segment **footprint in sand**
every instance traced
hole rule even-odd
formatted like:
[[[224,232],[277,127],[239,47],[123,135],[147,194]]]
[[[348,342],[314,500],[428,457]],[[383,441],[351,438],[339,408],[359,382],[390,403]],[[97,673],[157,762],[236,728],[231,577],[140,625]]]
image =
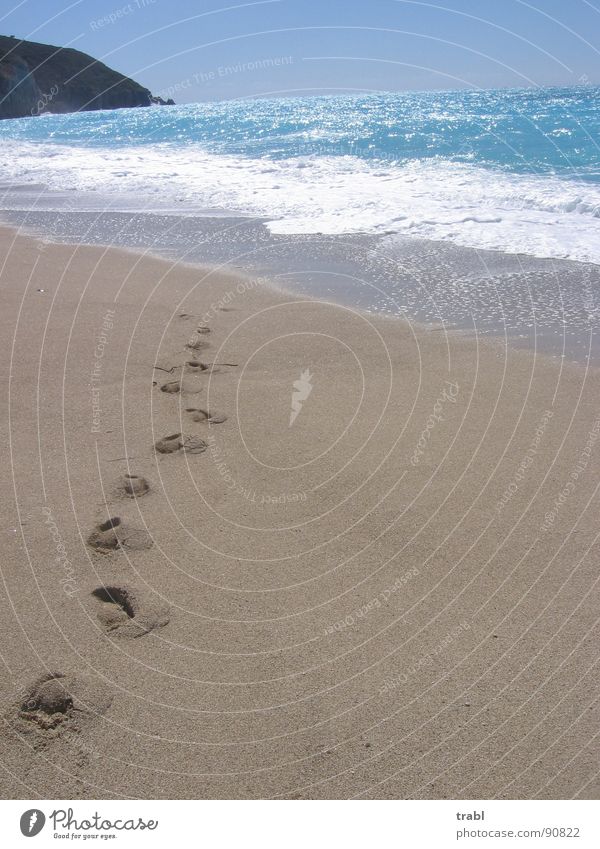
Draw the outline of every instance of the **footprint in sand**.
[[[127,585],[111,585],[96,588],[91,594],[101,603],[96,615],[108,633],[114,631],[116,635],[130,638],[137,638],[165,625],[169,622],[168,607],[144,597],[142,593]]]
[[[185,369],[188,374],[197,374],[202,372],[208,375],[223,373],[227,373],[230,368],[236,368],[238,364],[232,363],[211,363],[201,362],[197,360],[190,360],[185,365]]]
[[[187,343],[185,347],[191,350],[201,350],[210,347],[208,342],[203,338],[204,333],[199,333],[196,337],[192,337]]]
[[[193,454],[200,454],[207,450],[208,446],[206,442],[196,435],[188,435],[183,437],[183,443],[182,447],[185,452]]]
[[[185,363],[185,370],[188,374],[192,374],[197,375],[203,372],[210,370],[210,367],[206,364],[196,360],[190,360]]]
[[[227,420],[227,416],[206,410],[197,408],[186,408],[186,412],[190,414],[191,418],[194,422],[213,424],[219,424],[224,422]]]
[[[170,381],[160,386],[161,391],[170,394],[175,394],[179,393],[184,394],[197,394],[201,392],[202,388],[198,383],[188,380],[182,379],[180,380]]]
[[[26,696],[17,704],[12,706],[12,725],[23,733],[38,733],[53,736],[65,728],[71,727],[78,731],[84,722],[105,713],[112,701],[112,695],[104,687],[85,675],[68,675],[58,672],[44,674],[35,679],[26,690]]]
[[[122,522],[121,518],[114,517],[97,526],[88,538],[88,544],[96,550],[106,552],[122,549],[133,550],[140,550],[149,549],[153,544],[152,536],[145,530],[134,528]]]
[[[155,450],[159,453],[168,454],[178,452],[182,447],[182,433],[177,433],[165,437],[159,440],[155,444]]]
[[[170,435],[159,440],[155,444],[155,450],[159,453],[168,454],[175,453],[180,450],[193,454],[200,454],[207,450],[208,446],[206,442],[196,435],[187,435],[180,433]]]
[[[136,475],[126,474],[121,477],[117,488],[120,495],[130,498],[139,498],[150,492],[150,486],[147,480],[143,477]]]
[[[165,362],[155,365],[153,369],[172,374],[183,368],[183,374],[189,377],[197,377],[203,374],[207,375],[221,373],[226,373],[231,368],[237,368],[237,363],[208,363],[200,361],[196,359],[190,359],[182,365],[170,365]],[[182,384],[188,384],[184,377],[168,381],[161,386],[161,391],[176,393],[182,390]],[[190,383],[182,391],[194,391],[194,384]],[[154,381],[153,385],[157,385]]]

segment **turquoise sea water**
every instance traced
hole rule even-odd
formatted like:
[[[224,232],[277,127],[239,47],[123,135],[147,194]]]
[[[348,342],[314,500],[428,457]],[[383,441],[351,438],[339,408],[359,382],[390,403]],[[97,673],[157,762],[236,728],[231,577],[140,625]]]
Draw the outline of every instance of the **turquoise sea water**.
[[[353,155],[368,160],[386,159],[403,160],[443,157],[453,162],[472,163],[524,173],[560,174],[600,182],[600,87],[581,86],[562,88],[398,94],[235,101],[143,110],[127,110],[42,117],[39,121],[24,120],[0,123],[0,139],[14,139],[45,144],[119,148],[160,145],[198,145],[213,153],[284,159],[310,153],[325,156]]]
[[[412,236],[542,257],[559,257],[600,262],[600,88],[584,85],[570,88],[383,94],[241,101],[36,117],[0,122],[0,181],[60,190],[92,192],[130,210],[133,198],[140,208],[188,215],[213,210],[262,217],[274,234],[361,233]]]

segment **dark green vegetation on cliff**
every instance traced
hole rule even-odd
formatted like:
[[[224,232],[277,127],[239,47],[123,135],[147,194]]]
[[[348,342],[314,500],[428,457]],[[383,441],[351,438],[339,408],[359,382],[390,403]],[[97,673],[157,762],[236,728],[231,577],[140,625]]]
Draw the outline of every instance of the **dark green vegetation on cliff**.
[[[68,48],[61,48],[17,39],[13,37],[0,36],[0,118],[14,118],[37,115],[49,112],[56,113],[144,106],[164,102],[157,98],[153,98],[149,90],[84,53]]]

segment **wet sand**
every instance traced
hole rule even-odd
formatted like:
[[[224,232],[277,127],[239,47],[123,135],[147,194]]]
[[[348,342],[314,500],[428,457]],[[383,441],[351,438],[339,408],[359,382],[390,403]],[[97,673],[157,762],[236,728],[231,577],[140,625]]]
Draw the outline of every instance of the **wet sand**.
[[[598,551],[600,371],[507,348],[501,340],[481,339],[278,293],[262,279],[177,264],[113,249],[43,244],[6,228],[0,231],[2,311],[2,395],[8,402],[2,422],[2,571],[0,786],[4,798],[598,798]]]
[[[265,219],[189,210],[190,214],[163,214],[156,203],[137,211],[129,209],[121,196],[115,209],[115,197],[77,192],[28,192],[17,186],[2,193],[3,204],[18,205],[16,210],[3,209],[2,218],[8,225],[54,242],[73,242],[146,251],[168,260],[214,266],[231,263],[233,270],[271,278],[279,288],[297,296],[331,300],[350,307],[390,317],[401,317],[424,324],[443,323],[447,329],[475,333],[480,337],[509,338],[512,345],[584,365],[600,366],[600,265],[474,248],[398,234],[312,234],[280,235],[269,232]]]

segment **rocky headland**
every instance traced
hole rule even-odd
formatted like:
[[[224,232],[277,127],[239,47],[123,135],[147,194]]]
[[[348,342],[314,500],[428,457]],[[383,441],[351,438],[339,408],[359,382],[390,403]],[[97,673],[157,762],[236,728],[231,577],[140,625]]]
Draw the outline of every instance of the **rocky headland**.
[[[0,118],[17,118],[44,114],[159,105],[172,105],[173,101],[153,96],[149,90],[135,81],[112,69],[85,53],[69,48],[64,48],[21,40],[11,36],[0,36]]]

